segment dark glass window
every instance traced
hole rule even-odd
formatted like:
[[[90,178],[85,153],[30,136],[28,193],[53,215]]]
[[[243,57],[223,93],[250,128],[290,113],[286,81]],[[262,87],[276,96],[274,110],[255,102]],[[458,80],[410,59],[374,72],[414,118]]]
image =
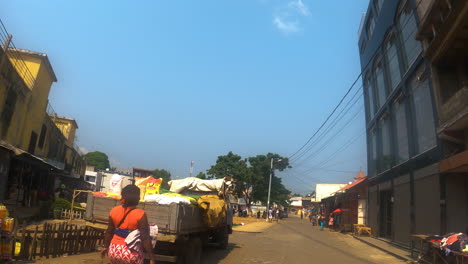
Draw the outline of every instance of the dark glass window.
[[[366,27],[367,38],[370,39],[374,30],[375,26],[375,23],[374,18],[372,14],[370,14],[370,15],[367,22]]]
[[[373,87],[371,80],[370,75],[369,73],[366,77],[364,87],[365,85],[366,93],[366,97],[369,113],[369,118],[367,119],[371,120],[374,116],[375,112],[374,92]]]
[[[395,125],[396,141],[396,163],[399,164],[409,159],[408,133],[407,126],[406,109],[403,97],[400,97],[393,105],[393,117]]]
[[[377,13],[378,14],[382,8],[382,7],[384,0],[376,0],[375,2],[375,6]]]
[[[401,80],[401,76],[402,74],[400,68],[400,60],[398,54],[398,48],[395,39],[392,37],[387,41],[386,46],[385,53],[386,59],[387,61],[390,85],[390,89],[392,90],[396,88],[400,82]]]
[[[370,162],[369,166],[370,172],[373,176],[375,174],[377,162],[377,134],[375,128],[369,131],[369,141],[370,147],[369,145],[370,158]]]
[[[385,115],[380,121],[379,126],[380,124],[381,134],[381,141],[382,145],[381,154],[378,159],[379,161],[379,172],[381,172],[390,169],[392,164],[391,140],[391,126],[390,121],[388,117],[389,116],[385,114]]]
[[[417,23],[416,18],[413,12],[408,3],[410,1],[407,1],[401,9],[400,14],[398,20],[399,28],[401,35],[401,40],[403,44],[403,48],[407,63],[408,68],[411,66],[421,52],[422,48],[420,42],[415,39],[415,37],[417,30]]]
[[[385,84],[384,72],[383,65],[381,60],[378,60],[375,67],[375,76],[376,80],[375,85],[376,83],[377,99],[377,109],[381,109],[379,108],[382,107],[386,100],[387,96]]]
[[[414,112],[414,120],[416,133],[417,147],[417,153],[421,153],[435,146],[436,142],[435,124],[433,112],[433,107],[428,79],[423,73],[423,65],[420,70],[416,71],[415,75],[411,78],[410,82]]]

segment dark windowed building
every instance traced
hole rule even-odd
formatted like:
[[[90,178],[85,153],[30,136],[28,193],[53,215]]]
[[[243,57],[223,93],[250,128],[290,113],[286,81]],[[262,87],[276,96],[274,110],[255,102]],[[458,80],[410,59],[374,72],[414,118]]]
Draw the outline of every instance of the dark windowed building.
[[[419,0],[372,0],[369,5],[359,38],[359,47],[365,96],[369,186],[368,203],[368,223],[374,235],[402,245],[409,245],[411,233],[433,234],[442,232],[442,213],[441,198],[443,194],[439,166],[442,151],[440,141],[437,136],[437,111],[432,86],[431,69],[423,55],[423,43],[416,39],[420,21],[417,10]]]

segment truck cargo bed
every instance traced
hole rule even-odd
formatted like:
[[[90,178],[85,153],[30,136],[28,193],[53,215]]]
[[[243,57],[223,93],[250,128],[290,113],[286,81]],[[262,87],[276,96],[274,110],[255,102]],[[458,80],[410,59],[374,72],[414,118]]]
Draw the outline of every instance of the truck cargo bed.
[[[145,210],[150,224],[156,224],[162,233],[181,235],[206,231],[207,227],[203,221],[202,213],[200,207],[183,204],[179,204],[161,205],[154,202],[141,202],[138,206],[138,208]],[[114,207],[120,204],[119,200],[103,197],[96,197],[90,192],[88,196],[86,211],[86,219],[91,220],[98,220],[105,221],[108,219],[110,210]]]

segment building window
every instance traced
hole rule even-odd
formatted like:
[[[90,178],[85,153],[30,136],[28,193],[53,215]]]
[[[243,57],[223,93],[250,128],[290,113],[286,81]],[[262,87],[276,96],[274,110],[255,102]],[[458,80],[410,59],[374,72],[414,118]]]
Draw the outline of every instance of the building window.
[[[96,176],[86,176],[86,181],[95,183],[96,181]]]
[[[46,132],[47,134],[47,127],[44,125],[42,125],[42,127],[39,139],[38,145],[41,149],[44,147]]]
[[[375,23],[374,18],[372,14],[372,12],[369,16],[366,26],[366,29],[367,39],[370,39],[374,30],[375,26]]]
[[[364,85],[366,93],[366,100],[368,107],[369,114],[368,116],[368,120],[372,120],[375,114],[375,100],[373,86],[371,80],[371,75],[369,74],[367,74],[365,80]]]
[[[398,23],[401,36],[401,40],[403,44],[403,48],[408,68],[412,65],[422,50],[421,43],[414,38],[417,32],[417,22],[414,13],[409,5],[409,1],[405,1],[400,8],[400,12],[398,20]]]
[[[28,150],[29,153],[34,154],[37,142],[37,132],[36,134],[33,130],[31,133],[30,141],[29,145]]]
[[[375,3],[375,7],[377,14],[379,14],[381,9],[382,9],[382,7],[384,0],[376,0]]]
[[[380,109],[384,104],[386,100],[387,96],[385,84],[384,71],[382,61],[379,57],[375,66],[375,74],[376,82],[375,82],[377,94],[377,109]]]
[[[390,89],[393,90],[397,87],[401,80],[400,60],[398,54],[398,49],[397,44],[394,37],[391,36],[386,43],[385,52],[385,54],[387,62],[389,74],[388,73],[390,84]]]
[[[17,99],[17,95],[12,86],[9,87],[6,98],[1,115],[1,120],[3,124],[3,128],[8,128],[10,124],[14,111],[16,104]]]
[[[387,114],[383,114],[385,115],[381,118],[379,123],[381,131],[381,139],[382,145],[381,154],[378,159],[379,163],[379,172],[382,172],[387,170],[391,168],[392,162],[391,139],[391,130],[390,121]]]
[[[393,105],[393,117],[395,125],[396,145],[396,163],[399,164],[409,159],[409,155],[408,135],[406,114],[406,109],[403,96],[401,95]]]
[[[369,167],[371,174],[374,174],[376,169],[377,161],[377,136],[376,129],[374,128],[372,128],[369,133],[369,146],[370,158],[370,162]]]
[[[414,112],[414,118],[417,146],[417,154],[418,154],[430,149],[436,145],[436,141],[435,124],[433,112],[433,105],[431,97],[430,88],[427,77],[424,73],[424,66],[421,66],[420,68],[411,79],[410,82]]]

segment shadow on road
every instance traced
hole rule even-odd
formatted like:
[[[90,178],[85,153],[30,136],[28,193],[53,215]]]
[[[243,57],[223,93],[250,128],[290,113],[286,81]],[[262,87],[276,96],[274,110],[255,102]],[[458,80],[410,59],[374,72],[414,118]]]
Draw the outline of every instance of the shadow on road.
[[[237,248],[240,248],[237,244],[233,243],[229,243],[227,249],[218,249],[214,247],[210,246],[207,247],[203,249],[202,259],[202,263],[207,264],[214,264],[218,263],[229,255],[231,251]]]

